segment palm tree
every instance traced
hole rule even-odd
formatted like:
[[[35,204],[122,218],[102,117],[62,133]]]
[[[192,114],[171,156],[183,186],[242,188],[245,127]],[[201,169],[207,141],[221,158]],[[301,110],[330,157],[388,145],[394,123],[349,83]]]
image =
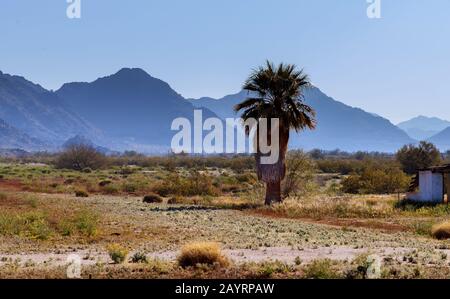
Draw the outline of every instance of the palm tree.
[[[313,130],[316,124],[315,117],[315,111],[303,102],[303,89],[310,85],[308,77],[302,70],[297,70],[296,65],[291,65],[281,64],[277,67],[272,63],[267,60],[266,65],[255,70],[250,76],[245,83],[243,89],[248,91],[250,97],[234,107],[235,111],[242,111],[242,120],[255,119],[259,124],[259,120],[263,118],[267,119],[270,125],[270,119],[279,118],[279,156],[278,161],[274,164],[262,164],[261,159],[262,153],[257,145],[255,157],[258,179],[266,183],[266,193],[265,204],[270,205],[274,202],[281,202],[281,183],[285,176],[286,172],[285,160],[288,146],[290,129],[293,129],[298,132],[308,128]],[[271,134],[269,129],[267,135],[267,139],[270,145]]]

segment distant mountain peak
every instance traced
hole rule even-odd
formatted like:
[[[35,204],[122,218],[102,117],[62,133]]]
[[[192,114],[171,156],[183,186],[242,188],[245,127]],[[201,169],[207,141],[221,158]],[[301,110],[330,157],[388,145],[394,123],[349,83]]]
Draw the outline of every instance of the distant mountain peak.
[[[409,120],[399,123],[397,126],[403,130],[409,135],[413,138],[417,140],[425,140],[435,135],[450,126],[450,122],[436,117],[430,117],[422,115],[413,118]]]
[[[150,76],[146,71],[141,68],[133,68],[126,67],[122,68],[114,75],[125,74],[130,75],[128,74],[141,75]]]

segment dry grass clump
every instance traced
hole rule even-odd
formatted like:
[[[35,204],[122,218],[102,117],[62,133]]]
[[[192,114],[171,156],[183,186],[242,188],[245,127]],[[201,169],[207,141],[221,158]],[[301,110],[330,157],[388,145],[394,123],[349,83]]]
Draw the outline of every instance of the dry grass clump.
[[[180,266],[184,268],[191,267],[195,267],[198,265],[217,265],[221,267],[227,267],[229,263],[228,259],[223,255],[220,248],[218,244],[213,242],[198,242],[194,243],[188,244],[181,249],[181,253],[178,257],[178,262]]]
[[[306,218],[321,219],[330,217],[341,218],[362,218],[366,219],[383,218],[394,215],[394,210],[391,198],[376,198],[360,196],[344,196],[340,197],[318,196],[305,198],[291,198],[280,204],[274,206],[270,208],[270,212],[280,216],[291,218]]]
[[[308,279],[337,279],[342,278],[338,271],[334,268],[333,261],[332,261],[328,259],[325,259],[321,260],[315,260],[304,268],[304,277]]]
[[[76,190],[75,192],[75,196],[81,198],[85,198],[89,197],[89,195],[87,191],[83,190],[79,189],[81,190]]]
[[[146,203],[162,203],[163,201],[163,200],[159,195],[155,194],[151,193],[153,194],[149,194],[145,196],[144,195],[143,202]]]
[[[108,253],[110,257],[113,261],[115,264],[119,264],[124,263],[128,254],[128,250],[124,248],[118,244],[112,244],[107,247]]]
[[[433,226],[431,232],[433,236],[437,239],[442,240],[446,239],[450,239],[450,221],[449,221]]]
[[[171,205],[190,203],[186,198],[179,196],[175,196],[168,199],[167,203]]]

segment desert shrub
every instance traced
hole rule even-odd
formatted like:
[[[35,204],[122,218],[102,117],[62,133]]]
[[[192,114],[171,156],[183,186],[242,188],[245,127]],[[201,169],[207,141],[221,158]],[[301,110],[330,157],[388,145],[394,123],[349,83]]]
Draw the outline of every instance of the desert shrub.
[[[345,276],[348,279],[367,279],[368,277],[368,273],[370,268],[374,262],[374,260],[371,260],[369,254],[361,254],[354,259],[351,264],[351,268],[346,271]]]
[[[446,239],[450,239],[450,222],[448,221],[434,226],[433,225],[431,232],[433,236],[437,239],[442,240]]]
[[[94,213],[87,210],[82,210],[75,216],[74,221],[75,226],[80,233],[87,236],[91,237],[96,235],[97,233],[97,228],[99,219],[98,215]]]
[[[75,233],[89,237],[94,237],[98,232],[98,223],[99,219],[98,215],[90,211],[86,210],[76,212],[74,216],[68,218],[58,223],[59,232],[64,236],[69,236]]]
[[[122,191],[128,193],[135,193],[138,189],[137,185],[135,183],[131,182],[127,182],[122,185]]]
[[[103,154],[99,152],[94,148],[90,146],[86,145],[72,145],[64,151],[60,153],[55,162],[55,167],[62,169],[70,169],[78,171],[82,171],[85,169],[99,169],[105,166],[107,162],[106,158]]]
[[[414,145],[407,145],[400,149],[396,154],[396,158],[401,164],[404,172],[411,174],[415,174],[418,169],[425,168],[436,165],[440,164],[442,160],[441,154],[438,148],[433,144],[428,142],[422,141],[418,146]]]
[[[87,173],[92,173],[92,169],[89,167],[87,167],[83,169],[82,172]]]
[[[127,166],[122,166],[119,171],[115,172],[118,174],[122,174],[120,175],[127,176],[136,173],[139,169],[137,167]]]
[[[128,255],[128,250],[118,244],[112,244],[107,247],[108,253],[110,257],[114,263],[119,264],[123,263],[126,259],[127,253]]]
[[[333,268],[333,264],[331,260],[327,259],[322,259],[324,260],[316,260],[309,264],[304,268],[304,274],[305,278],[312,279],[336,279],[340,278],[340,276],[338,272],[334,269]]]
[[[111,184],[113,182],[110,180],[104,180],[100,181],[98,185],[101,187],[104,187]]]
[[[159,195],[155,194],[149,194],[145,196],[144,195],[143,202],[146,203],[162,203],[163,201],[163,200]]]
[[[324,160],[319,160],[315,161],[316,164],[319,170],[324,173],[338,173],[343,175],[347,175],[353,172],[359,172],[364,166],[364,161],[355,160],[347,159],[326,159]]]
[[[414,230],[415,233],[419,235],[426,236],[430,236],[432,232],[433,224],[433,222],[427,221],[422,221],[414,223],[411,225]]]
[[[172,198],[168,199],[168,204],[181,204],[186,203],[186,199],[182,197],[178,196],[174,196],[176,197],[170,197]]]
[[[403,200],[394,203],[394,208],[399,210],[404,214],[411,216],[430,216],[435,217],[446,216],[450,214],[450,205],[446,204],[427,203],[421,202],[417,202],[409,200]]]
[[[212,265],[216,265],[224,267],[228,265],[229,263],[226,257],[222,255],[219,245],[217,243],[209,242],[199,242],[185,245],[181,250],[181,252],[177,259],[180,266],[184,268],[189,267],[194,267],[200,264]]]
[[[85,198],[89,197],[89,195],[87,191],[83,190],[79,189],[81,190],[76,190],[75,192],[75,196],[78,197]]]
[[[120,191],[119,187],[117,185],[113,184],[108,184],[102,188],[103,193],[111,195],[118,194]]]
[[[256,183],[257,179],[256,175],[253,173],[239,173],[241,174],[236,174],[236,179],[238,182],[245,183],[253,184]]]
[[[287,171],[286,178],[283,182],[282,191],[284,198],[293,195],[300,196],[298,195],[303,195],[317,189],[317,186],[314,181],[314,175],[317,171],[316,166],[314,162],[307,154],[302,151],[292,151],[288,153],[287,160]]]
[[[168,177],[160,183],[153,187],[153,191],[157,193],[162,196],[174,195],[183,196],[206,196],[208,195],[213,196],[217,196],[219,193],[217,189],[213,184],[212,179],[208,176],[196,171],[187,177],[183,177],[177,174],[173,174]]]
[[[278,261],[271,261],[269,262],[265,262],[260,265],[259,274],[262,278],[271,278],[273,275],[278,274],[283,274],[291,272],[293,270],[291,266],[290,266],[285,263]]]
[[[52,230],[49,223],[46,218],[44,214],[40,212],[30,212],[21,214],[17,214],[4,212],[0,214],[0,234],[10,236],[21,236],[32,239],[45,240],[49,238],[52,234]]]
[[[349,196],[341,197],[333,197],[329,198],[322,196],[312,196],[314,197],[300,198],[290,198],[279,204],[274,205],[268,208],[266,207],[259,209],[264,213],[269,213],[290,218],[305,218],[322,219],[327,217],[348,218],[367,218],[371,219],[392,216],[394,212],[393,204],[389,201],[380,201],[380,203],[374,206],[368,204],[360,198],[353,198]]]
[[[404,192],[408,187],[410,182],[410,178],[398,168],[378,169],[372,166],[368,166],[361,174],[354,173],[342,180],[342,191],[346,193],[355,194],[389,194],[399,192]]]
[[[147,257],[144,253],[140,252],[136,252],[131,258],[131,262],[134,263],[148,263],[148,261]]]

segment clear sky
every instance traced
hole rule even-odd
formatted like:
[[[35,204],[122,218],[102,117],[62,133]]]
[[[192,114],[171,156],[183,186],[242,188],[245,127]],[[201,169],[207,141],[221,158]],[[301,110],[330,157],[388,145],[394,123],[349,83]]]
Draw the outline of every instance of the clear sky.
[[[450,119],[450,0],[382,0],[381,19],[369,19],[366,14],[367,0],[100,0],[81,0],[81,19],[70,19],[66,17],[67,0],[0,0],[0,71],[21,75],[49,89],[57,89],[66,81],[94,81],[97,77],[111,74],[123,67],[141,67],[154,76],[164,80],[185,97],[222,96],[238,91],[251,69],[268,60],[289,62],[304,67],[315,85],[334,98],[346,103],[386,117],[395,123],[421,114]]]

